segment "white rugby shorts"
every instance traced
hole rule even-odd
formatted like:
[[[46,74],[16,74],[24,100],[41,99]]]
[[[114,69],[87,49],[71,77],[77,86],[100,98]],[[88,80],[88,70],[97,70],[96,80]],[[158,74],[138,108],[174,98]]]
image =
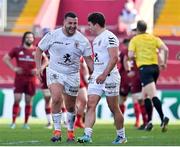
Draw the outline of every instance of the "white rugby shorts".
[[[89,81],[88,90],[88,95],[92,95],[93,94],[97,95],[102,96],[102,94],[105,94],[105,96],[118,96],[119,94],[120,80],[120,76],[118,72],[113,72],[115,73],[112,73],[108,76],[107,77],[104,83],[102,84],[97,84],[96,82],[96,78],[102,73],[93,73],[93,74],[90,79]]]
[[[68,74],[60,73],[57,72],[49,68],[48,67],[46,71],[47,75],[47,85],[53,84],[54,83],[58,83],[64,86],[64,92],[69,95],[72,96],[77,96],[78,94],[78,92],[80,84],[80,78],[79,73]]]

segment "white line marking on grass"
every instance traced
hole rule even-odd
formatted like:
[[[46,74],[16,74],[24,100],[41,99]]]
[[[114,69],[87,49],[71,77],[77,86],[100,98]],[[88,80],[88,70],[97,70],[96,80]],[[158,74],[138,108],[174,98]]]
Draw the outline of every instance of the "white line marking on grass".
[[[11,145],[14,144],[21,144],[28,143],[35,144],[33,143],[37,143],[41,142],[37,140],[34,140],[30,141],[16,141],[12,142],[0,143],[3,144]]]
[[[139,138],[144,139],[149,139],[154,137],[148,136],[142,136]]]

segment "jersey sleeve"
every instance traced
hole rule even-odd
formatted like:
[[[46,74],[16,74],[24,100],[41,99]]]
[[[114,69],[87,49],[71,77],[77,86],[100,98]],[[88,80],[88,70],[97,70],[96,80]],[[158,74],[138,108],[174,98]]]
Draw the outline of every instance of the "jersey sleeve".
[[[49,49],[51,46],[53,42],[53,36],[51,32],[48,33],[42,38],[38,44],[38,46],[41,50],[45,51]]]
[[[107,48],[110,48],[119,47],[119,42],[118,38],[114,35],[113,34],[109,34],[106,41],[107,43]]]

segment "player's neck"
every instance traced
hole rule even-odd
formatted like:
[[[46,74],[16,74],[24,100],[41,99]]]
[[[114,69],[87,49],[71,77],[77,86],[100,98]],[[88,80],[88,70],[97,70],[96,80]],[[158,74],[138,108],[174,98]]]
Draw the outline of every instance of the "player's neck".
[[[99,28],[99,31],[98,29],[96,34],[99,35],[107,29],[105,28]]]

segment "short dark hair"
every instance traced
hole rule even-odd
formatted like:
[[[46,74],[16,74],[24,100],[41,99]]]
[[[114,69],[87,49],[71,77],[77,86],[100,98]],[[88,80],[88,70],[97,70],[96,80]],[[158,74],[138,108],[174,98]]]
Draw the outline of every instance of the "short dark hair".
[[[23,46],[26,36],[29,34],[32,34],[34,39],[35,39],[35,36],[33,32],[29,31],[28,31],[24,33],[22,38],[22,42],[21,42]]]
[[[96,13],[91,13],[88,17],[88,22],[91,22],[93,25],[98,24],[102,27],[106,26],[105,25],[105,18],[103,14],[99,12],[94,12]]]
[[[147,23],[143,20],[139,20],[137,23],[137,30],[141,32],[146,32],[147,27]]]
[[[64,15],[64,19],[68,18],[66,17],[76,18],[78,16],[73,12],[68,12]]]

